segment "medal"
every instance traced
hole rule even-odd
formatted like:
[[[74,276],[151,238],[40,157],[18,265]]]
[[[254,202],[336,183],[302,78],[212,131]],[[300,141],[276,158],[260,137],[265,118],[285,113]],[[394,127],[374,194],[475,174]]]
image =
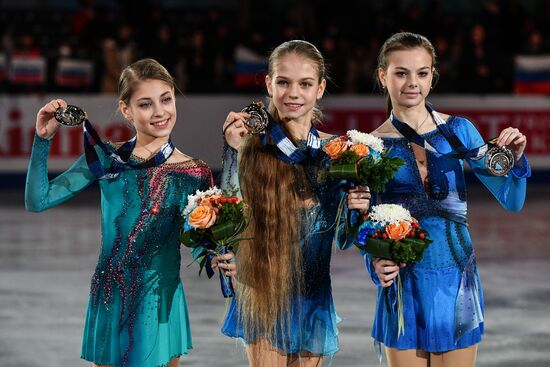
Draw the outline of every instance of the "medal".
[[[55,119],[61,124],[67,126],[77,126],[82,124],[86,118],[86,114],[81,108],[72,105],[68,105],[65,109],[61,107],[57,108],[54,114]]]
[[[485,155],[485,165],[487,169],[492,175],[497,176],[503,176],[509,173],[512,168],[513,168],[515,160],[513,154],[509,148],[503,147],[499,147],[495,145],[488,150]],[[494,140],[490,140],[490,144],[494,142]]]
[[[260,133],[265,130],[268,124],[268,116],[265,110],[262,102],[253,102],[253,103],[244,108],[242,111],[247,113],[251,116],[245,121],[245,126],[249,133],[255,135]]]

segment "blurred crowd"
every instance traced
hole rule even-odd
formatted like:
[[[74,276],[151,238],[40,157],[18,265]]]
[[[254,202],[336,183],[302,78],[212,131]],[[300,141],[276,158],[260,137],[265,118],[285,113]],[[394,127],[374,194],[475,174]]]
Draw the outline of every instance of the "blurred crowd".
[[[418,32],[428,37],[436,47],[441,78],[435,90],[439,93],[513,93],[514,55],[550,54],[550,0],[482,0],[477,7],[466,9],[456,5],[451,10],[443,0],[414,1],[392,0],[379,1],[353,0],[342,2],[326,0],[234,1],[228,6],[198,6],[173,5],[169,8],[145,2],[118,1],[116,7],[90,0],[84,0],[78,8],[70,10],[51,6],[34,9],[2,9],[0,18],[0,93],[56,92],[87,93],[116,93],[116,84],[121,70],[135,59],[152,57],[163,63],[176,78],[180,89],[186,94],[227,93],[263,93],[263,76],[261,70],[271,49],[283,41],[296,38],[305,39],[317,45],[329,63],[331,80],[328,89],[331,94],[365,94],[378,93],[374,78],[377,54],[382,42],[391,34],[400,31]]]

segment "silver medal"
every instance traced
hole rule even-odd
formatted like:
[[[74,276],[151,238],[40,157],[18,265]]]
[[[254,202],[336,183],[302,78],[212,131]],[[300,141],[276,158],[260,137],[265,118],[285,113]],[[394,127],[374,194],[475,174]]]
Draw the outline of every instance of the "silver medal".
[[[85,121],[86,117],[86,113],[80,108],[72,105],[69,105],[65,108],[60,107],[55,110],[54,116],[57,121],[63,125],[68,126],[77,126],[81,124]]]
[[[515,162],[513,154],[509,148],[503,147],[494,146],[488,150],[485,156],[485,164],[487,169],[492,175],[499,176],[504,176],[510,172],[513,167]]]

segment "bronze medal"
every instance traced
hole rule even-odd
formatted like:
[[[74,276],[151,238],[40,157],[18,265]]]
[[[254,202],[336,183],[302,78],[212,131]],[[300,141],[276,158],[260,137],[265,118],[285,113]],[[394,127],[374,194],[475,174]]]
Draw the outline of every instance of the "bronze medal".
[[[268,116],[265,110],[262,102],[253,102],[253,103],[244,108],[242,111],[247,113],[251,116],[245,121],[245,126],[249,133],[255,135],[260,133],[264,131],[268,124]]]

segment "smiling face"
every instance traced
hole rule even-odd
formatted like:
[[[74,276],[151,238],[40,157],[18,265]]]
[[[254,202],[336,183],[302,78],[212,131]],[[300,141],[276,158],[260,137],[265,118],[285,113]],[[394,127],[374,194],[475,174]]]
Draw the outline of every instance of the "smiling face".
[[[324,92],[326,84],[326,79],[320,80],[319,72],[315,62],[307,58],[296,53],[288,53],[278,58],[270,75],[266,76],[266,85],[269,93],[280,118],[284,121],[294,120],[299,122],[306,121],[311,123],[312,115],[317,99],[321,98]]]
[[[131,121],[137,132],[137,138],[146,144],[156,139],[167,140],[170,135],[175,124],[177,115],[176,113],[174,89],[170,85],[163,81],[154,79],[146,79],[136,83],[134,87],[128,105],[123,101],[119,101],[119,106],[121,111],[126,118]]]
[[[378,76],[381,83],[387,90],[394,108],[408,108],[420,105],[424,105],[425,99],[429,94],[434,74],[433,62],[432,57],[427,50],[421,47],[409,49],[392,51],[387,58],[388,61],[386,69],[378,69]]]

